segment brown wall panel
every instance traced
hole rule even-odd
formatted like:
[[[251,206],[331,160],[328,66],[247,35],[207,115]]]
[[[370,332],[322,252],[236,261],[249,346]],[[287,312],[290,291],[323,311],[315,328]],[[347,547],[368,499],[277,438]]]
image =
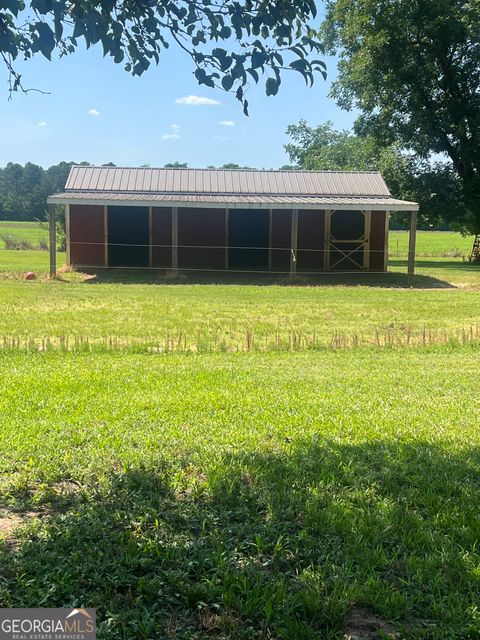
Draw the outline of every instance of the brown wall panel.
[[[172,265],[172,209],[167,207],[152,207],[152,267],[169,269]]]
[[[325,211],[321,210],[300,210],[298,224],[297,259],[297,270],[302,271],[309,271],[320,272],[324,270],[324,248],[325,226]]]
[[[70,261],[72,265],[94,266],[105,266],[104,225],[104,206],[82,205],[76,205],[72,204],[70,207],[70,222],[69,226],[70,234]]]
[[[378,211],[372,211],[371,214],[370,250],[370,271],[384,271],[385,267],[385,260],[386,220],[386,212]]]
[[[291,232],[291,220],[292,212],[289,210],[272,210],[272,216],[271,239],[271,270],[274,271],[288,272],[290,268]]]
[[[178,213],[178,269],[208,269],[223,270],[225,266],[225,242],[226,236],[225,209],[179,208]]]

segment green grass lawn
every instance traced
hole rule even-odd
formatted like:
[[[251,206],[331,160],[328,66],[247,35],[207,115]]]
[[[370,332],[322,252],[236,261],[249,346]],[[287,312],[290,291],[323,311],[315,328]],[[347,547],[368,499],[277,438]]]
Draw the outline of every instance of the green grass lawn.
[[[405,287],[405,260],[396,258],[386,278],[324,279],[317,282],[222,284],[205,280],[173,282],[116,271],[85,280],[82,274],[64,273],[59,280],[47,280],[48,253],[0,250],[0,606],[96,606],[100,640],[198,639],[323,639],[457,640],[480,638],[480,498],[480,269],[459,259],[423,258],[412,288]],[[22,279],[27,270],[36,270],[40,278],[33,282]]]
[[[450,258],[455,257],[468,257],[471,252],[473,244],[473,236],[462,236],[460,233],[440,231],[417,231],[416,252],[418,257],[446,257]],[[391,257],[406,257],[408,254],[408,248],[409,236],[408,231],[389,231],[389,252]]]
[[[31,354],[8,352],[0,356],[0,460],[3,508],[13,514],[27,514],[13,541],[3,544],[0,566],[0,603],[4,606],[96,606],[101,638],[342,638],[361,619],[399,638],[475,638],[480,634],[478,603],[480,595],[479,511],[480,471],[480,405],[478,399],[478,347],[429,349],[373,349],[303,354],[138,355],[121,353]]]
[[[3,248],[5,243],[5,237],[10,238],[16,241],[26,241],[32,244],[35,249],[39,244],[42,241],[48,244],[48,228],[43,224],[36,222],[10,221],[0,221],[0,248]]]

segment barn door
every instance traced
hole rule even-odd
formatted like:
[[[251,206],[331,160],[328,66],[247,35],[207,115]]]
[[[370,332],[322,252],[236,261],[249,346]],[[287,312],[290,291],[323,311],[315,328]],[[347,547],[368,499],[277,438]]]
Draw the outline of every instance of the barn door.
[[[328,270],[341,271],[369,270],[369,262],[370,211],[356,211],[338,210],[328,213],[327,229],[328,247],[327,253],[328,259]]]

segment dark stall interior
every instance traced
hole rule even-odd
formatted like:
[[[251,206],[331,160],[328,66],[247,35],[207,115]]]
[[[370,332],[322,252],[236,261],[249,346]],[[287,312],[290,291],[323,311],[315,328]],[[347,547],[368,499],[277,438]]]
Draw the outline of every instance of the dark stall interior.
[[[229,215],[228,235],[229,241],[229,268],[233,270],[259,270],[264,271],[268,270],[269,224],[269,210],[231,209]]]
[[[108,208],[108,265],[114,267],[149,267],[149,216],[148,207],[114,206]]]

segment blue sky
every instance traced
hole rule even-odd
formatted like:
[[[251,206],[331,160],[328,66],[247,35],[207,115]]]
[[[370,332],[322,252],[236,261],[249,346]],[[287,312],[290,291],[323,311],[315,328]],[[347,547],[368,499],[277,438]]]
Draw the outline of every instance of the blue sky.
[[[143,164],[158,166],[174,161],[187,162],[190,167],[202,167],[232,162],[259,168],[277,168],[289,161],[282,146],[289,141],[284,131],[288,125],[303,118],[313,125],[331,119],[338,128],[350,128],[354,118],[353,114],[341,111],[328,96],[330,83],[335,75],[335,59],[326,59],[329,77],[326,83],[319,74],[313,88],[307,88],[301,76],[294,72],[285,74],[280,91],[275,97],[267,97],[260,85],[249,90],[250,117],[244,116],[240,105],[231,94],[198,86],[193,76],[191,63],[182,52],[172,47],[165,52],[159,66],[150,68],[141,78],[131,76],[109,58],[103,59],[100,48],[78,52],[62,59],[49,62],[38,56],[18,67],[23,74],[23,85],[49,91],[48,95],[32,92],[25,95],[17,94],[9,101],[5,82],[0,97],[1,134],[0,139],[0,167],[9,162],[23,163],[30,161],[46,167],[62,160],[87,161],[97,164],[113,161],[116,165],[137,166]],[[195,100],[185,100],[188,95],[215,101],[220,104],[184,104]]]

